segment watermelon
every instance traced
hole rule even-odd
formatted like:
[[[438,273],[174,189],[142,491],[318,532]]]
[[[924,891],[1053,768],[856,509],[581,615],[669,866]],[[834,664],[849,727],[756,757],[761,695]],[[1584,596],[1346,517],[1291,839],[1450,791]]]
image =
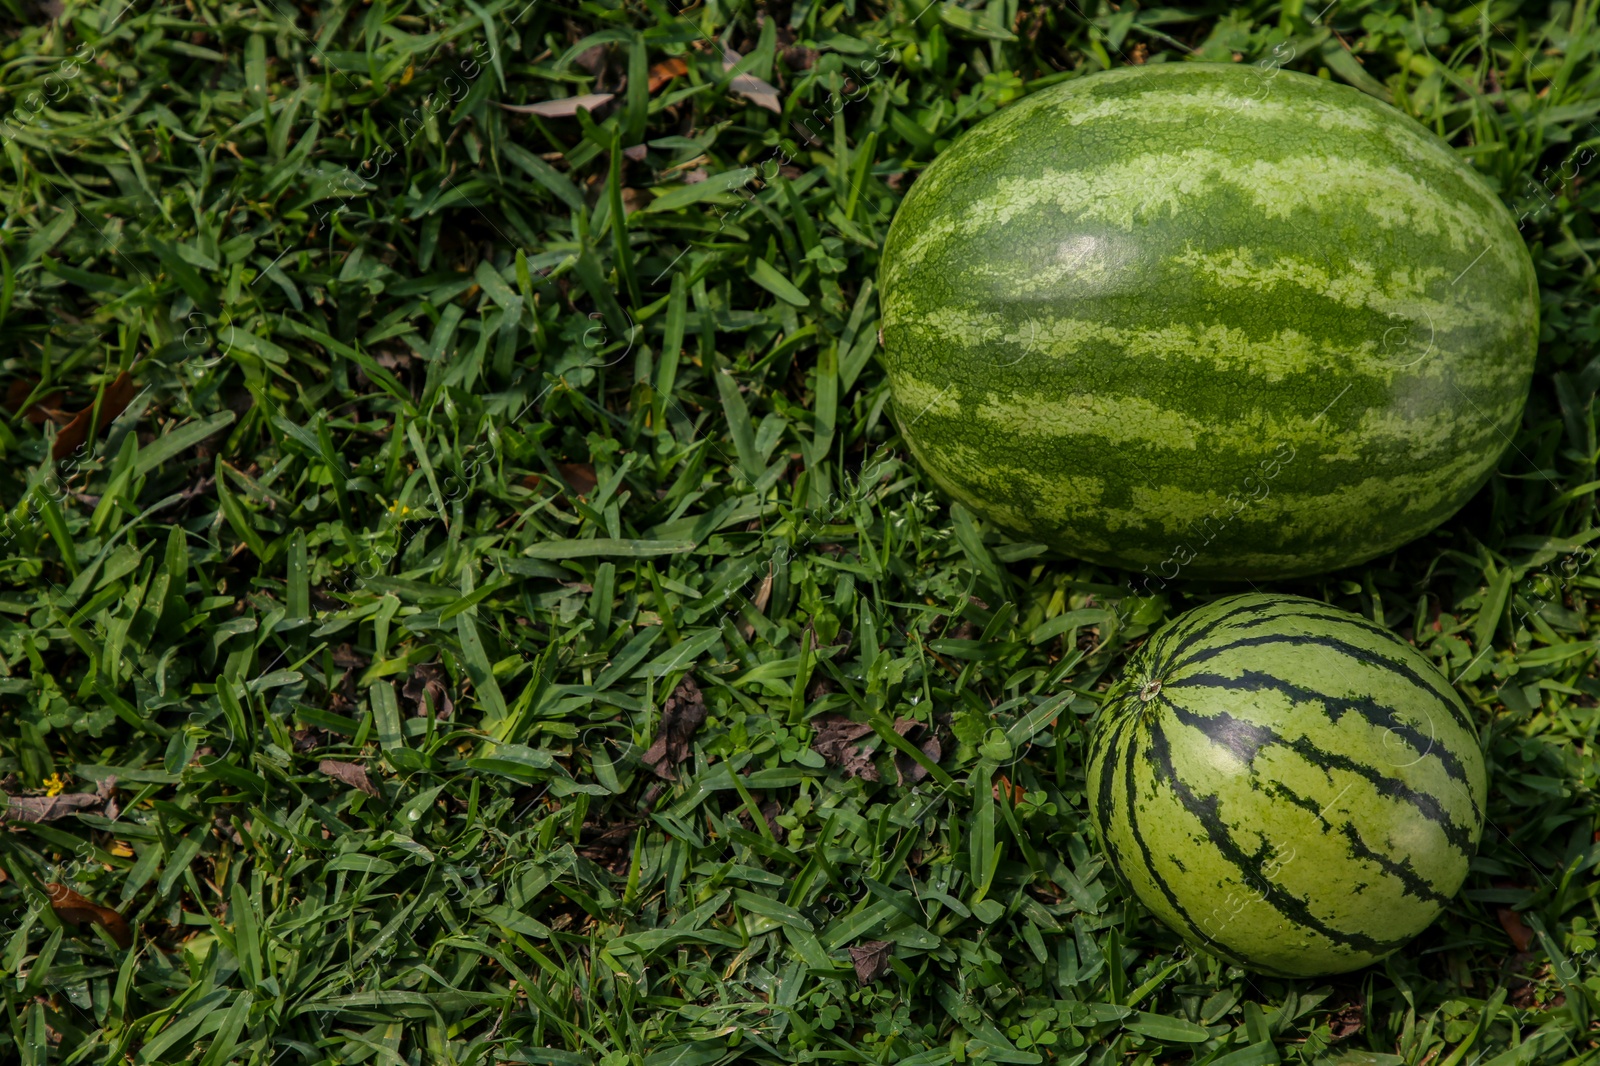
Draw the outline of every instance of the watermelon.
[[[1093,74],[1036,93],[980,122],[933,162],[908,191],[890,227],[880,268],[883,356],[901,434],[922,466],[950,496],[990,521],[1076,557],[1167,578],[1290,578],[1366,561],[1425,533],[1460,508],[1487,479],[1515,432],[1529,388],[1538,328],[1537,285],[1529,254],[1505,205],[1443,141],[1387,105],[1349,87],[1295,73],[1235,65],[1172,63]]]
[[[1384,628],[1316,600],[1249,593],[1213,601],[1170,621],[1130,658],[1124,676],[1111,687],[1092,727],[1088,773],[1090,818],[1111,866],[1143,904],[1195,948],[1264,974],[1300,977],[1335,974],[1364,966],[1397,950],[1427,926],[1462,885],[1482,828],[1487,775],[1473,725],[1458,695],[1425,656]]]

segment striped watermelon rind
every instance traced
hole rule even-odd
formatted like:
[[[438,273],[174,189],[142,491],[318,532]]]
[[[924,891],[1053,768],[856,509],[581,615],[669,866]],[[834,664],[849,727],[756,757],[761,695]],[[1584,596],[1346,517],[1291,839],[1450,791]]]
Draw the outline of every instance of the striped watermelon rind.
[[[1290,978],[1334,974],[1365,966],[1399,949],[1429,925],[1461,886],[1482,831],[1487,776],[1473,723],[1459,696],[1423,653],[1368,620],[1309,598],[1247,594],[1214,601],[1172,620],[1130,658],[1123,678],[1108,693],[1089,739],[1088,796],[1092,823],[1113,869],[1144,905],[1194,947],[1258,972]]]
[[[1426,532],[1460,508],[1490,475],[1514,433],[1529,389],[1538,328],[1537,279],[1514,219],[1486,183],[1440,139],[1391,107],[1349,87],[1282,70],[1270,76],[1245,65],[1172,63],[1094,74],[1033,94],[982,121],[932,163],[908,192],[891,225],[880,270],[883,354],[902,437],[936,483],[981,516],[1080,558],[1170,577],[1267,578],[1304,575],[1369,560]]]

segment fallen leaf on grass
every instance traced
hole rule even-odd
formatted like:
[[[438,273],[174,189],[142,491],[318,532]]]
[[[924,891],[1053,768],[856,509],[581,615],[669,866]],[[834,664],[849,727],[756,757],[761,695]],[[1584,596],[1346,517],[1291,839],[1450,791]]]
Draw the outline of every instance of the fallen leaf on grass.
[[[782,109],[778,96],[778,90],[766,81],[749,74],[740,74],[733,77],[729,84],[729,90],[743,96],[756,105],[781,114]],[[730,50],[724,53],[723,68],[725,72],[732,69],[743,58],[737,53]]]
[[[1001,797],[1002,791],[1007,795],[1011,802],[1013,807],[1022,803],[1025,798],[1026,790],[1022,785],[1011,782],[1007,776],[1001,775],[999,781],[994,784],[992,790],[994,799],[998,801]]]
[[[544,101],[529,105],[498,104],[502,109],[518,113],[524,113],[553,118],[574,117],[580,108],[592,112],[614,99],[614,93],[595,93]]]
[[[856,741],[873,733],[872,727],[868,724],[855,722],[841,715],[828,714],[820,716],[811,723],[815,734],[811,746],[828,764],[840,767],[847,778],[860,778],[872,783],[881,779],[870,753],[857,746]]]
[[[39,425],[49,419],[61,424],[71,420],[72,416],[56,407],[62,395],[61,391],[52,391],[42,396],[28,407],[25,416],[32,424]],[[9,383],[4,404],[13,413],[20,411],[39,382],[38,376],[24,379],[15,379]]]
[[[325,759],[319,762],[318,767],[319,771],[351,787],[356,788],[370,796],[379,796],[379,791],[372,783],[364,767],[358,764]]]
[[[101,813],[105,817],[113,821],[117,820],[120,816],[120,807],[115,798],[117,778],[114,774],[98,781],[95,795],[105,803]]]
[[[425,663],[414,667],[412,673],[403,686],[402,695],[414,703],[414,717],[426,717],[430,703],[437,719],[449,719],[453,713],[453,702],[445,686],[447,676],[437,663]]]
[[[369,663],[370,659],[356,650],[350,643],[346,642],[338,646],[331,655],[335,665],[346,670],[353,670],[363,668]]]
[[[855,743],[873,733],[871,725],[852,721],[842,715],[827,714],[812,721],[815,734],[811,747],[830,764],[841,768],[845,776],[874,782],[882,779],[871,753]],[[909,718],[897,718],[893,726],[896,733],[910,740],[930,760],[937,763],[942,753],[942,747],[937,737],[930,733],[919,742],[912,734],[928,729],[925,724]],[[893,756],[897,785],[920,781],[928,775],[928,771],[918,762],[905,753],[895,750]]]
[[[708,715],[701,690],[691,677],[686,675],[673,693],[663,704],[660,726],[654,742],[643,756],[643,761],[657,776],[669,780],[676,779],[670,767],[682,762],[688,757],[691,738]]]
[[[1508,908],[1500,908],[1497,913],[1500,923],[1519,952],[1527,951],[1532,942],[1534,936],[1533,932],[1523,921],[1520,913]]]
[[[648,91],[653,94],[670,81],[687,73],[688,69],[686,62],[682,58],[673,57],[656,64],[650,68],[648,78]]]
[[[783,808],[775,799],[760,806],[759,810],[775,839],[781,837],[784,831],[776,820],[783,812]]]
[[[585,462],[558,462],[556,466],[561,476],[578,496],[584,496],[593,491],[598,482],[593,464]]]
[[[8,804],[0,813],[0,822],[25,823],[39,823],[56,820],[79,811],[101,807],[105,802],[104,798],[94,793],[72,793],[48,797],[8,796]]]
[[[770,601],[774,578],[770,563],[768,570],[757,590],[756,594],[752,602],[753,607],[758,614],[764,614]],[[740,622],[739,628],[741,635],[747,640],[751,639],[756,627],[753,622]]]
[[[123,412],[137,393],[129,374],[123,372],[104,390],[98,419],[93,432],[98,433]],[[52,452],[54,460],[59,460],[69,455],[87,440],[90,435],[89,423],[94,416],[94,404],[90,403],[76,414],[58,433]]]
[[[97,905],[63,885],[51,882],[44,886],[47,897],[57,918],[78,926],[90,922],[103,926],[120,948],[127,948],[131,946],[133,938],[129,925],[118,911]]]
[[[890,968],[890,943],[885,941],[871,941],[848,949],[860,984],[864,986],[881,978]]]
[[[730,81],[730,90],[744,96],[753,103],[776,113],[781,113],[782,109],[778,97],[776,88],[763,80],[749,75],[737,75]]]
[[[929,730],[926,724],[911,719],[901,718],[895,721],[895,731],[912,742],[932,762],[937,764],[942,756],[942,747],[938,737]],[[913,783],[918,782],[928,776],[928,770],[904,752],[896,751],[893,755],[897,778],[897,785],[903,786],[909,781]],[[914,730],[926,731],[928,735],[919,742],[909,735]]]

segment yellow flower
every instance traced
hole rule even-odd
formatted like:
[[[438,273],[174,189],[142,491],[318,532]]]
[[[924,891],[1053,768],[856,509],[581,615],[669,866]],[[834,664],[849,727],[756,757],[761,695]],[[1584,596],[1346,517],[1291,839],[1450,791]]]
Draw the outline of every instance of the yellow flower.
[[[52,773],[44,782],[47,796],[52,797],[56,796],[64,790],[65,784],[57,773]]]

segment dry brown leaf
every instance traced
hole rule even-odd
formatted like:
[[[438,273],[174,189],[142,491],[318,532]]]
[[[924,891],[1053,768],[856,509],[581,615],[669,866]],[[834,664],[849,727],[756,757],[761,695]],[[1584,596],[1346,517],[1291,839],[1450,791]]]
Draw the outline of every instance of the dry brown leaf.
[[[438,663],[426,663],[415,666],[412,673],[403,686],[402,694],[413,703],[415,717],[427,717],[430,702],[437,719],[449,719],[453,713],[453,701],[446,687],[448,676]]]
[[[1497,915],[1500,923],[1519,952],[1527,951],[1532,942],[1534,935],[1533,931],[1524,923],[1520,913],[1508,908],[1499,908]]]
[[[120,807],[115,797],[117,779],[116,775],[111,775],[98,782],[95,795],[105,803],[101,813],[105,817],[114,821],[120,817]]]
[[[79,811],[101,807],[105,799],[93,793],[72,793],[48,797],[10,796],[8,806],[0,811],[0,822],[25,823],[38,823],[56,820]]]
[[[912,742],[932,762],[937,764],[942,756],[942,745],[937,736],[923,723],[908,718],[898,718],[894,725],[895,731]],[[894,754],[893,760],[897,777],[896,785],[903,786],[908,782],[917,783],[928,776],[929,771],[916,760],[905,753],[897,750]],[[927,732],[926,736],[919,742],[911,736],[911,732]]]
[[[643,761],[657,776],[669,780],[676,779],[671,767],[686,761],[690,748],[690,740],[708,715],[703,696],[692,676],[686,675],[663,705],[660,725],[655,740],[643,757]]]
[[[870,755],[855,742],[873,733],[869,724],[854,722],[840,714],[821,715],[811,723],[815,732],[811,748],[823,757],[826,762],[842,769],[846,777],[859,778],[871,782],[880,781],[880,775]]]
[[[591,75],[597,74],[603,65],[605,58],[605,49],[603,45],[595,45],[586,49],[575,58],[574,63]]]
[[[831,765],[840,767],[846,777],[858,778],[871,782],[882,780],[873,755],[857,743],[875,732],[870,725],[853,721],[841,715],[827,714],[814,719],[811,723],[815,732],[811,747]],[[942,754],[942,745],[925,724],[909,718],[897,718],[893,725],[895,732],[911,741],[930,761],[937,763]],[[928,771],[917,761],[899,750],[894,750],[892,760],[895,769],[897,786],[919,781],[928,776]],[[929,733],[919,741],[917,736],[924,732]],[[821,698],[814,690],[812,698]]]
[[[687,73],[688,69],[686,62],[682,58],[673,57],[656,64],[649,69],[648,86],[650,94],[654,94],[664,85],[674,79]]]
[[[763,80],[750,75],[738,75],[732,79],[729,86],[730,90],[743,96],[751,102],[772,112],[781,114],[782,108],[776,88]]]
[[[1002,791],[1010,798],[1013,807],[1023,802],[1027,791],[1022,785],[1011,782],[1007,776],[1001,775],[1000,779],[992,787],[993,798],[997,801],[1001,798]]]
[[[651,198],[649,193],[645,190],[629,187],[624,187],[621,194],[625,215],[630,215],[647,206]]]
[[[358,764],[325,759],[319,762],[318,767],[319,771],[351,787],[356,788],[370,796],[379,796],[379,791],[370,780],[365,768]]]
[[[549,118],[574,117],[580,108],[592,112],[614,99],[614,93],[593,93],[545,101],[529,105],[510,105],[502,103],[498,104],[502,109],[518,113],[527,113]]]
[[[52,391],[38,398],[27,410],[25,417],[34,425],[39,425],[48,420],[63,424],[71,419],[71,415],[56,408],[63,394],[58,391]],[[21,410],[40,380],[37,376],[11,381],[7,388],[5,406],[14,413]]]
[[[97,905],[63,885],[51,882],[44,886],[49,901],[57,917],[63,921],[79,926],[87,922],[98,924],[105,928],[119,947],[126,949],[131,946],[133,939],[132,932],[127,922],[118,911]]]
[[[129,375],[124,371],[104,390],[99,416],[94,432],[98,433],[123,412],[135,396],[137,391]],[[58,461],[69,455],[87,440],[90,435],[89,424],[94,415],[94,407],[92,403],[79,411],[58,433],[53,449],[53,458]]]
[[[556,466],[561,476],[578,496],[582,497],[593,491],[599,482],[592,462],[558,462]]]
[[[764,614],[770,601],[774,578],[770,563],[768,571],[759,586],[752,602],[757,613]],[[747,640],[752,636],[756,628],[754,623],[742,622],[739,627],[742,636]]]
[[[766,822],[775,839],[780,838],[785,831],[776,820],[783,813],[783,807],[778,801],[772,800],[760,806],[759,811]]]
[[[758,589],[753,602],[757,611],[764,614],[770,601],[773,585],[773,573],[771,564],[769,563],[768,571]]]
[[[890,970],[890,943],[885,941],[870,941],[848,949],[860,984],[864,986],[877,980]]]
[[[760,78],[747,74],[740,74],[733,77],[729,84],[729,90],[743,96],[756,105],[781,114],[782,108],[778,98],[778,89]],[[742,58],[739,54],[730,50],[724,50],[723,68],[725,72],[733,69]]]

